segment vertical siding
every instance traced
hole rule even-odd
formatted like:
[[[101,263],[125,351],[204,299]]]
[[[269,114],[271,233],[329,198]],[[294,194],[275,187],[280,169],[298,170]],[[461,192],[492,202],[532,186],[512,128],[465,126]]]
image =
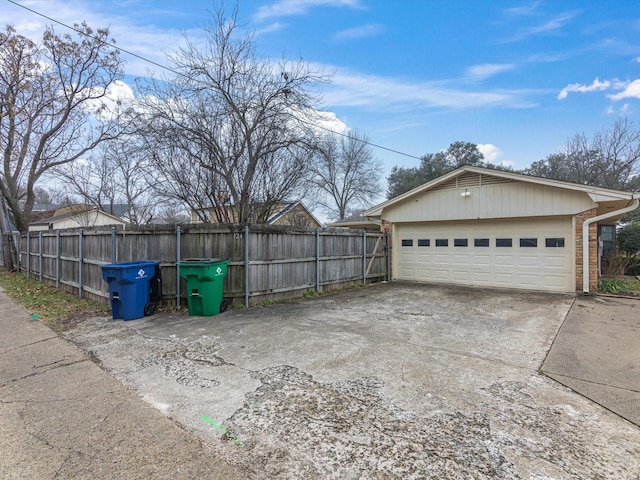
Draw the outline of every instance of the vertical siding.
[[[417,221],[461,220],[466,219],[538,216],[571,215],[594,207],[595,204],[586,193],[523,182],[511,182],[507,183],[466,187],[470,196],[462,196],[465,187],[455,187],[428,191],[387,208],[383,213],[383,218],[394,223]]]
[[[300,295],[303,291],[316,288],[317,282],[321,290],[335,286],[362,283],[367,267],[371,264],[366,281],[378,281],[387,278],[384,235],[367,233],[366,240],[361,231],[298,229],[278,227],[252,227],[247,240],[242,226],[230,226],[188,225],[182,230],[180,238],[180,259],[195,258],[213,258],[230,259],[228,273],[224,280],[225,297],[237,304],[243,303],[245,295],[245,240],[249,245],[249,294],[252,304],[268,298],[275,299]],[[115,235],[115,262],[128,262],[142,260],[159,260],[161,265],[164,299],[169,302],[177,296],[177,234],[175,228],[118,230]],[[42,253],[42,278],[52,284],[59,282],[63,289],[77,293],[80,286],[79,261],[79,229],[60,231],[60,255],[56,255],[56,231],[43,232]],[[112,233],[110,228],[83,229],[82,243],[82,288],[87,297],[107,299],[109,286],[103,281],[100,265],[112,262]],[[36,279],[40,276],[40,251],[38,233],[32,232],[21,237],[21,271]],[[60,275],[56,277],[56,265],[60,263]],[[383,238],[374,252],[378,238]],[[184,280],[179,289],[184,292]]]

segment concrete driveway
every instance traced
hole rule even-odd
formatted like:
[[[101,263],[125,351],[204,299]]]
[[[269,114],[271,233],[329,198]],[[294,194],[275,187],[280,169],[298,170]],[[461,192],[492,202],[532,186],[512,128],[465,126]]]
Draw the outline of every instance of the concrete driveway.
[[[214,450],[245,471],[248,478],[333,478],[337,479],[410,478],[509,478],[535,479],[586,478],[640,478],[640,429],[539,373],[540,365],[574,300],[571,296],[427,286],[396,282],[366,287],[313,299],[247,310],[236,310],[211,318],[164,314],[128,322],[99,318],[89,320],[68,333],[68,338],[153,405],[213,446]]]

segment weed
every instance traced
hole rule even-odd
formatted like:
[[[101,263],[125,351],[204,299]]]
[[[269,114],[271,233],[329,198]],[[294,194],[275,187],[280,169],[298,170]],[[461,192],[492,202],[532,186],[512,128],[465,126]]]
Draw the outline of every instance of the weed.
[[[34,318],[38,319],[58,333],[65,330],[82,319],[92,316],[109,316],[109,306],[86,299],[81,299],[75,295],[29,278],[20,273],[12,273],[0,269],[0,284],[5,290],[6,294],[28,312]]]
[[[314,298],[318,297],[318,292],[312,289],[307,289],[303,294],[304,297],[307,298]]]
[[[633,279],[613,278],[615,279],[600,279],[598,285],[600,291],[604,293],[617,294],[633,294],[636,292],[640,291],[640,282],[636,281]]]

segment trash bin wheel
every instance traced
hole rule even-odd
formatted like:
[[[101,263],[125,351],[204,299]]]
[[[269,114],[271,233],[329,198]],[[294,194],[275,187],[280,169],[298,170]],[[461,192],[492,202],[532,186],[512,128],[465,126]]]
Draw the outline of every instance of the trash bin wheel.
[[[221,313],[225,312],[228,308],[229,306],[229,302],[225,299],[223,299],[220,304],[220,313]]]
[[[146,316],[150,316],[155,314],[157,310],[157,304],[153,302],[152,302],[145,304],[144,311],[144,315]]]

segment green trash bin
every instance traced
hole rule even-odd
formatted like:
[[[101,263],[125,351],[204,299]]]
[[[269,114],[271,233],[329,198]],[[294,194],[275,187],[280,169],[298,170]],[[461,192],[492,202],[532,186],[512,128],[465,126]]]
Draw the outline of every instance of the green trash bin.
[[[180,277],[185,280],[189,314],[201,316],[212,316],[226,311],[229,303],[223,299],[223,286],[228,264],[231,259],[199,258],[188,258],[180,262]]]

